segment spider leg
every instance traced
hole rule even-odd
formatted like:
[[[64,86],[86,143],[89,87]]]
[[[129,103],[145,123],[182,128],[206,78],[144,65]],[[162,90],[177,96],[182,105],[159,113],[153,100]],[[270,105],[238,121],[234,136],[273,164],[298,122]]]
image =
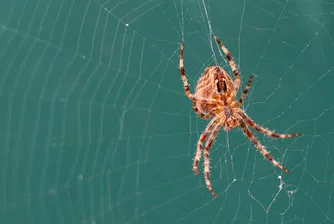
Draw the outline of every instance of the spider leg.
[[[225,118],[225,117],[223,114],[217,124],[212,131],[206,143],[204,150],[204,176],[205,182],[209,190],[213,196],[216,196],[215,192],[213,191],[212,186],[210,180],[210,165],[209,154],[209,150],[211,147],[213,142],[217,136],[220,129],[223,125],[224,124],[223,121]]]
[[[184,43],[182,43],[180,49],[180,55],[179,68],[181,76],[183,82],[184,88],[185,93],[188,98],[194,101],[199,101],[204,102],[207,104],[218,104],[222,102],[218,99],[209,99],[201,97],[198,97],[190,93],[189,83],[188,82],[184,68],[183,52],[184,50]]]
[[[198,167],[199,162],[201,157],[201,153],[203,148],[203,144],[207,137],[212,131],[212,130],[216,125],[218,123],[219,117],[217,116],[212,119],[206,127],[204,131],[202,133],[198,141],[197,146],[196,154],[194,160],[193,165],[193,169],[197,175],[199,174]]]
[[[245,122],[255,130],[264,134],[271,137],[276,138],[289,138],[296,137],[302,135],[302,133],[286,134],[281,133],[277,133],[273,131],[263,127],[255,123],[245,112],[240,109],[239,112],[239,113],[242,117]]]
[[[184,48],[184,43],[182,43],[180,49],[180,57],[179,66],[180,72],[184,87],[184,90],[186,95],[190,100],[193,96],[194,95],[190,93],[190,90],[186,75],[184,68],[183,54]]]
[[[192,94],[190,94],[189,99],[194,100],[192,101],[197,101],[202,102],[207,104],[211,104],[209,105],[213,104],[217,105],[218,103],[218,105],[222,103],[220,100],[213,98],[214,99],[210,99],[203,97],[199,97]]]
[[[199,111],[199,110],[196,105],[196,101],[193,101],[193,108],[196,114],[198,114],[201,118],[206,120],[207,119],[210,117],[212,116],[209,114],[205,114]]]
[[[180,59],[179,66],[180,72],[184,87],[184,90],[187,97],[191,100],[195,101],[199,101],[203,102],[207,104],[219,104],[221,100],[217,99],[209,99],[202,97],[198,97],[190,93],[189,83],[188,82],[184,68],[183,54],[184,48],[184,43],[182,43],[180,49]]]
[[[247,126],[244,121],[241,120],[240,123],[242,130],[245,134],[250,140],[258,149],[265,158],[270,161],[273,165],[278,167],[286,173],[290,174],[288,173],[290,172],[272,157],[272,156],[266,149],[255,137]]]
[[[234,94],[236,94],[238,92],[240,84],[240,76],[237,68],[236,67],[235,63],[229,51],[218,38],[213,33],[212,35],[216,41],[220,46],[226,56],[227,59],[231,68],[233,73],[234,73],[235,78],[234,83]]]
[[[246,86],[241,97],[239,101],[239,105],[241,106],[242,105],[247,94],[249,89],[252,82],[253,76],[250,76],[250,77]]]

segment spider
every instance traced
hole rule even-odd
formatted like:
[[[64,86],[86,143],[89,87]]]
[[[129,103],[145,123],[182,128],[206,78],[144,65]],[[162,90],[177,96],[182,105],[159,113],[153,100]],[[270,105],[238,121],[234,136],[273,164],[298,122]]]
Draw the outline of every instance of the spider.
[[[188,98],[193,101],[193,110],[203,119],[207,119],[212,118],[201,135],[197,144],[197,148],[193,164],[193,170],[198,175],[198,166],[203,148],[203,142],[207,139],[204,150],[204,178],[207,187],[213,196],[217,196],[212,188],[210,181],[210,171],[209,150],[219,131],[222,126],[226,132],[234,128],[240,127],[243,132],[256,147],[265,158],[289,175],[289,171],[278,162],[273,157],[266,149],[256,138],[252,133],[249,127],[268,136],[275,138],[288,138],[300,136],[302,133],[288,134],[283,134],[274,132],[255,123],[245,112],[241,107],[247,94],[254,76],[251,75],[246,86],[239,100],[235,99],[240,86],[240,76],[230,52],[216,36],[211,34],[221,48],[225,55],[235,77],[234,81],[223,68],[218,66],[211,66],[206,68],[200,78],[197,84],[195,94],[191,94],[184,67],[183,57],[184,45],[183,41],[180,48],[180,61],[179,67],[185,93]]]

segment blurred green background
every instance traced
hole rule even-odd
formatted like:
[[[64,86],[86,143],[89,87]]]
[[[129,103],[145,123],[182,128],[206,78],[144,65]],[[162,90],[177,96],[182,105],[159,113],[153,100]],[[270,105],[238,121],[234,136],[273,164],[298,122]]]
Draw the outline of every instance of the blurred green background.
[[[334,81],[334,5],[333,1],[269,0],[219,1],[214,0],[1,0],[0,5],[0,97],[1,104],[0,143],[0,223],[191,223],[334,223],[334,103],[332,90]],[[245,111],[258,123],[275,131],[288,133],[303,132],[303,137],[288,139],[271,139],[256,132],[259,140],[265,145],[275,158],[291,171],[290,175],[284,174],[263,158],[240,130],[235,129],[228,133],[221,131],[211,150],[211,180],[218,197],[214,199],[206,188],[203,175],[195,176],[192,170],[192,162],[199,136],[208,122],[198,118],[192,109],[192,104],[185,95],[178,68],[180,42],[185,41],[184,64],[192,91],[206,66],[217,64],[231,72],[223,55],[211,37],[213,31],[230,50],[240,70],[244,87],[251,73],[256,76],[244,106]]]

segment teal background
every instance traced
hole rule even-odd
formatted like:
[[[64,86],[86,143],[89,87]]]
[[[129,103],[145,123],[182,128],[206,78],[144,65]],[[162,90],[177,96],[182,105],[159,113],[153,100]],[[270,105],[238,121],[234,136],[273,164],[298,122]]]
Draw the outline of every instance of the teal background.
[[[334,81],[334,1],[272,0],[246,0],[242,1],[200,0],[16,0],[8,1],[0,0],[0,168],[0,223],[7,223],[201,223],[334,223],[334,103],[332,90]],[[185,41],[185,67],[192,92],[205,66],[216,64],[230,70],[220,50],[210,36],[211,32],[215,33],[229,49],[239,67],[244,87],[251,73],[255,78],[244,106],[248,114],[258,123],[276,131],[289,133],[304,132],[302,137],[291,139],[271,139],[256,132],[259,140],[271,151],[272,155],[291,171],[290,175],[284,174],[261,156],[240,130],[235,129],[228,133],[221,131],[211,150],[211,180],[218,197],[214,199],[206,188],[203,175],[195,176],[192,170],[192,162],[199,136],[208,122],[200,119],[192,110],[192,104],[185,96],[178,68],[180,42]]]

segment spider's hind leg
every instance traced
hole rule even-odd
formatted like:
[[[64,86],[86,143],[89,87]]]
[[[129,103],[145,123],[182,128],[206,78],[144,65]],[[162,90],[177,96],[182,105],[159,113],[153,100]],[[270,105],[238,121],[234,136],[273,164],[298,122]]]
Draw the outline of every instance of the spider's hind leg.
[[[206,120],[212,115],[209,114],[205,114],[201,112],[200,112],[196,105],[196,101],[193,101],[193,109],[197,115],[198,114],[202,119]]]
[[[241,97],[239,101],[239,105],[241,106],[242,105],[247,94],[251,85],[253,79],[253,75],[252,77],[251,75],[246,86]]]
[[[184,50],[184,43],[182,43],[180,49],[180,55],[179,68],[181,76],[183,82],[184,90],[186,95],[189,99],[193,98],[193,96],[190,92],[190,88],[188,82],[184,68],[183,52]]]
[[[220,39],[213,34],[212,35],[216,41],[220,46],[224,53],[227,59],[232,71],[233,72],[235,77],[234,84],[234,93],[237,93],[239,89],[240,83],[240,76],[239,72],[231,55],[229,51],[223,44],[220,40],[218,40]]]

